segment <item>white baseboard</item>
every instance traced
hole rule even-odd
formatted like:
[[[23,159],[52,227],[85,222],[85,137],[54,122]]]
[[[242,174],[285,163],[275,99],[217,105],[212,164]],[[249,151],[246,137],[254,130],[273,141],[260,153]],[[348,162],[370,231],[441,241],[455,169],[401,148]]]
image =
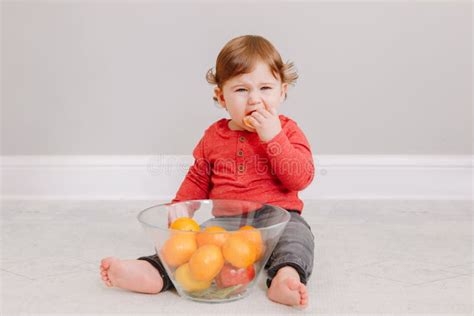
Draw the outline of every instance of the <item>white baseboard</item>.
[[[1,156],[2,199],[55,199],[94,200],[123,199],[170,200],[174,195],[192,162],[192,156],[155,155],[157,156]],[[472,174],[473,156],[379,156],[375,155],[365,156],[343,155],[339,156],[315,156],[317,172],[315,179],[311,185],[299,195],[304,199],[439,199],[472,200]]]

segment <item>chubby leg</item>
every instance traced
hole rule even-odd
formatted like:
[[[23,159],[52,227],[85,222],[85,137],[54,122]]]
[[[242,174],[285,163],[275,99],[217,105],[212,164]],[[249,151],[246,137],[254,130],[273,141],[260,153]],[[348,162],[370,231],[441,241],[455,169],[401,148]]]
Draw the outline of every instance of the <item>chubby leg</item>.
[[[269,278],[266,283],[269,288],[267,295],[270,299],[278,303],[305,308],[308,304],[309,299],[307,290],[305,286],[312,272],[314,256],[314,237],[309,226],[303,218],[297,212],[290,212],[291,218],[277,244],[266,266],[267,271]]]
[[[160,274],[154,266],[148,262],[143,260],[123,260],[113,257],[108,257],[101,260],[100,271],[101,277],[106,286],[111,287],[116,287],[136,292],[151,294],[159,293],[163,287],[163,280]]]

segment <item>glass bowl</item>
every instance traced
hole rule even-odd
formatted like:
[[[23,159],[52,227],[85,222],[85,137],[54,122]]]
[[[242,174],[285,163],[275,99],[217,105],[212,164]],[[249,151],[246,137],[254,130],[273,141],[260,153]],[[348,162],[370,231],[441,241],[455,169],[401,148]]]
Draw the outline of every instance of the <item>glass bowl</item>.
[[[254,286],[290,218],[289,212],[279,207],[255,202],[239,200],[194,200],[159,205],[148,208],[139,213],[138,219],[153,242],[157,253],[179,295],[192,300],[204,302],[227,302],[246,297]],[[179,218],[182,225],[177,229],[171,229],[169,225]]]

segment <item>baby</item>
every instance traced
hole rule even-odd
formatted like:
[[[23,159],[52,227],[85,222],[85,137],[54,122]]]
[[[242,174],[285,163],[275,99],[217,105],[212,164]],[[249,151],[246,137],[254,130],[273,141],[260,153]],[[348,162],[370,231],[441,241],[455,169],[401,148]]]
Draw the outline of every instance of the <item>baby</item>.
[[[214,100],[229,113],[230,119],[222,119],[212,124],[205,132],[193,152],[195,159],[172,202],[203,199],[227,199],[257,201],[281,207],[290,212],[291,218],[265,267],[268,277],[267,282],[269,299],[278,303],[305,308],[309,302],[306,284],[312,272],[314,252],[314,237],[309,226],[302,216],[303,203],[297,194],[312,182],[315,171],[310,147],[304,134],[293,120],[277,113],[279,106],[286,98],[288,85],[296,83],[297,75],[291,63],[283,63],[279,53],[269,41],[259,36],[248,35],[234,38],[225,45],[218,55],[215,68],[208,71],[206,80],[214,86]],[[169,289],[173,286],[158,256],[154,254],[134,260],[123,260],[113,257],[103,258],[100,268],[101,278],[108,287],[116,287],[143,293],[158,293]]]

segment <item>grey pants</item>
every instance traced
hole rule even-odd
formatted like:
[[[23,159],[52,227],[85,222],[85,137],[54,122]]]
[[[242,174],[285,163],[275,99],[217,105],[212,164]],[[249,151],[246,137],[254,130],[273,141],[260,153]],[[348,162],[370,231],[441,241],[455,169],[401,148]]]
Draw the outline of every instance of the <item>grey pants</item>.
[[[313,269],[314,251],[314,236],[309,225],[299,213],[298,211],[289,210],[291,218],[273,251],[267,263],[264,267],[267,271],[268,278],[266,283],[269,288],[272,280],[279,269],[285,266],[291,266],[297,271],[300,277],[300,281],[305,285],[308,281]],[[150,256],[140,257],[139,260],[145,260],[154,266],[160,274],[163,280],[163,287],[162,291],[168,290],[174,287],[161,262],[158,256],[155,254]],[[265,216],[265,209],[262,209],[261,214],[263,219]]]

